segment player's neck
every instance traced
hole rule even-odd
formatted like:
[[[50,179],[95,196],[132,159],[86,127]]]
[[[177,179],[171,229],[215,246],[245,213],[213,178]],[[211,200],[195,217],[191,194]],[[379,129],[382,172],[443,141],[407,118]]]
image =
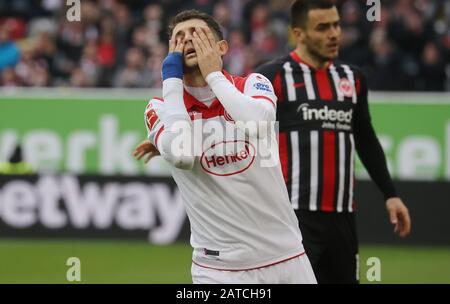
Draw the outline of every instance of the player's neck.
[[[298,45],[295,50],[297,54],[301,59],[303,61],[315,69],[323,69],[327,67],[330,61],[329,59],[323,58],[316,56],[307,50],[305,46],[301,45]]]
[[[183,77],[183,81],[186,86],[193,87],[204,87],[208,85],[204,78],[203,77],[199,69],[195,69],[185,72],[185,73]]]

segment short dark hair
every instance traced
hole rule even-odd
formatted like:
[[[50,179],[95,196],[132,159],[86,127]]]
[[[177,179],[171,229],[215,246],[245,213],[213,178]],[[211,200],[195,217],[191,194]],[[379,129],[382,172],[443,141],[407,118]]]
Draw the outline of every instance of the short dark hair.
[[[172,36],[175,26],[179,23],[193,19],[199,19],[204,21],[208,26],[219,38],[219,40],[224,40],[223,34],[218,23],[214,19],[213,17],[203,12],[194,9],[190,10],[182,11],[172,18],[168,26],[168,32],[169,38]]]
[[[296,0],[291,4],[290,13],[291,28],[298,27],[304,27],[306,23],[307,17],[309,11],[315,9],[328,9],[336,6],[336,0]]]

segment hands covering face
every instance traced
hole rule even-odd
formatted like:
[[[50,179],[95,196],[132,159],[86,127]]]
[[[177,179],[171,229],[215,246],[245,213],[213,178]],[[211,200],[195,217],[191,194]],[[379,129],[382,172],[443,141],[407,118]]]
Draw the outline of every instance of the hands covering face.
[[[215,38],[212,32],[209,28],[205,27],[196,27],[194,32],[192,41],[197,54],[198,61],[198,65],[202,74],[204,78],[212,72],[221,71],[223,67],[223,62],[221,56],[220,50]]]
[[[197,60],[197,64],[204,78],[212,72],[222,71],[223,66],[222,55],[219,46],[213,33],[208,27],[195,27],[193,32],[191,41],[196,53]],[[174,52],[180,52],[184,54],[184,49],[187,42],[180,38],[172,39],[169,43],[169,53]]]

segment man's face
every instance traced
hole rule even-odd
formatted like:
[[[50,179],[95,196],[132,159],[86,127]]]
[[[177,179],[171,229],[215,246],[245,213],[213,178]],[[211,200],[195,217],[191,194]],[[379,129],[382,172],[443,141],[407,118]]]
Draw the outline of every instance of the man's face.
[[[339,51],[339,45],[341,37],[341,28],[339,23],[340,19],[336,7],[328,9],[314,9],[309,11],[305,27],[300,30],[304,33],[301,36],[301,42],[305,44],[309,52],[317,57],[327,60],[337,58]]]
[[[209,27],[205,21],[198,19],[192,19],[177,24],[174,29],[172,35],[171,39],[175,39],[181,38],[184,42],[184,48],[183,52],[184,56],[184,63],[186,67],[191,68],[198,66],[198,61],[196,53],[192,41],[194,32],[196,27]]]

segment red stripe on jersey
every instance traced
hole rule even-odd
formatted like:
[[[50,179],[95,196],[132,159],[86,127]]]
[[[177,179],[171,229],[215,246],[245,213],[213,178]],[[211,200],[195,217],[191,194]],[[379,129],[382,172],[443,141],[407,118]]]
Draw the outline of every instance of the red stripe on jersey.
[[[361,93],[361,83],[359,78],[357,78],[356,81],[355,85],[356,91],[358,95]]]
[[[155,136],[155,146],[158,147],[157,142],[158,140],[160,135],[164,129],[164,126],[162,126],[158,131],[156,135]]]
[[[315,74],[316,76],[317,84],[320,98],[323,100],[327,100],[329,101],[333,100],[333,93],[331,87],[330,81],[328,75],[328,71],[326,70],[317,70]]]
[[[323,185],[321,205],[321,210],[330,212],[334,210],[334,204],[335,182],[336,163],[335,158],[335,133],[332,131],[323,131],[323,180],[322,185]]]
[[[288,181],[288,156],[289,150],[288,152],[287,137],[287,133],[285,132],[280,132],[279,135],[279,152],[280,162],[284,179],[286,184]]]
[[[273,81],[274,91],[278,99],[278,102],[283,102],[284,100],[284,96],[282,86],[281,73],[277,73]]]
[[[154,97],[152,98],[163,102],[165,101],[161,98],[157,97]]]
[[[275,105],[275,102],[269,98],[265,96],[252,96],[252,98],[259,99],[264,99],[270,102],[274,105]]]

